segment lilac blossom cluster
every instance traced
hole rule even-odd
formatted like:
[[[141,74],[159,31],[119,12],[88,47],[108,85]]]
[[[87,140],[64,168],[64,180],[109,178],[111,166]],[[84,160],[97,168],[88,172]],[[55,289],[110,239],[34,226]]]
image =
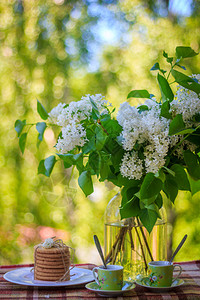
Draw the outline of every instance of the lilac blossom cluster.
[[[92,111],[92,105],[90,101],[90,97],[95,103],[100,113],[102,114],[107,112],[106,106],[109,106],[108,102],[104,98],[101,94],[91,95],[87,95],[81,98],[81,100],[76,102],[74,100],[67,105],[62,103],[58,104],[55,108],[53,108],[49,114],[49,121],[60,126],[62,133],[62,137],[59,137],[56,145],[56,149],[63,154],[73,150],[76,146],[83,147],[87,140],[86,135],[86,131],[81,121],[85,120],[91,117]]]
[[[148,109],[140,112],[139,108],[133,107],[126,102],[121,105],[117,117],[118,123],[123,127],[121,135],[122,139],[122,145],[125,151],[126,151],[122,160],[120,170],[122,175],[131,179],[140,179],[143,174],[151,172],[155,174],[159,171],[159,169],[165,165],[166,157],[169,152],[169,149],[178,144],[184,136],[180,135],[169,136],[169,130],[170,120],[160,116],[161,112],[161,105],[154,100],[156,99],[149,99],[143,104],[148,107]],[[179,86],[174,100],[171,103],[171,109],[170,111],[174,117],[178,114],[182,114],[183,120],[187,127],[191,127],[196,124],[192,119],[194,115],[200,113],[200,98],[196,93],[181,86]],[[173,153],[179,157],[183,158],[183,152],[186,148],[192,151],[196,149],[195,145],[185,140],[179,145]],[[140,149],[142,145],[143,151],[143,159],[139,153],[138,147]],[[191,76],[200,81],[200,74]]]
[[[169,128],[171,120],[161,116],[161,103],[156,102],[155,98],[144,101],[143,108],[131,106],[127,101],[121,104],[117,116],[117,120],[122,128],[121,136],[122,146],[125,152],[120,165],[120,171],[123,176],[132,179],[139,179],[145,174],[151,172],[155,174],[165,165],[166,159],[170,149],[177,145],[183,137],[182,135],[169,136]],[[74,102],[74,101],[67,105],[62,103],[58,104],[49,114],[49,120],[53,123],[61,127],[62,136],[59,137],[56,145],[56,149],[63,154],[72,150],[76,147],[83,147],[87,141],[85,125],[83,121],[92,118],[92,104],[90,100],[91,98],[97,107],[101,115],[108,113],[108,106],[112,106],[101,94],[83,96],[80,101]],[[194,125],[193,116],[200,112],[200,100],[197,94],[181,86],[179,86],[174,99],[170,104],[170,112],[174,118],[177,114],[181,114],[186,127],[190,127]],[[175,149],[174,154],[181,158],[185,148],[194,151],[196,146],[185,140]],[[200,75],[192,75],[193,78],[200,80]]]

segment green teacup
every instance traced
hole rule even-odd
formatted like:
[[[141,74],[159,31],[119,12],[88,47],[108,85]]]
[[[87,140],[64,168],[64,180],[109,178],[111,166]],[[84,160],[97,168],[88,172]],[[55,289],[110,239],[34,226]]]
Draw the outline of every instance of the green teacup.
[[[107,269],[102,266],[98,267],[95,267],[93,270],[93,275],[96,282],[101,290],[121,290],[123,285],[123,267],[118,265],[107,265]],[[97,275],[98,273],[98,277]]]
[[[149,281],[148,284],[149,285],[153,287],[170,287],[175,280],[179,277],[182,271],[182,269],[180,265],[171,263],[167,261],[153,261],[149,263],[149,269],[150,275],[149,275],[147,280]],[[178,274],[174,279],[173,276],[173,272],[175,269],[176,268],[180,269]]]

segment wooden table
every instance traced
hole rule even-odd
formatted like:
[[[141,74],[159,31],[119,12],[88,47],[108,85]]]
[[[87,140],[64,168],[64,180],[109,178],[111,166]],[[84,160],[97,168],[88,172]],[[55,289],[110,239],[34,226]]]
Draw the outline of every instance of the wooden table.
[[[135,300],[160,300],[160,299],[164,300],[173,299],[173,300],[180,299],[182,300],[187,299],[191,300],[196,299],[200,299],[200,261],[193,261],[189,262],[184,262],[178,263],[182,265],[183,271],[181,277],[186,283],[182,286],[173,290],[169,293],[165,293],[161,294],[149,292],[147,289],[137,286],[134,290],[124,293],[123,297],[111,298],[100,297],[94,292],[90,291],[83,287],[72,288],[60,287],[53,288],[35,287],[30,287],[16,284],[6,281],[2,276],[7,272],[13,270],[17,268],[28,267],[32,267],[32,264],[28,265],[18,265],[0,266],[0,299],[6,300],[7,299],[23,299],[30,300],[45,299],[71,299],[86,299],[91,300],[98,299],[102,299]],[[81,268],[92,269],[95,265],[89,264],[75,265]]]

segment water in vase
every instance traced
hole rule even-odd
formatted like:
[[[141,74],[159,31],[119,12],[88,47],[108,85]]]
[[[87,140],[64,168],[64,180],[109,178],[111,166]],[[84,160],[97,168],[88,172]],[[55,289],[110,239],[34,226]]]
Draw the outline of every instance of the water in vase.
[[[160,222],[156,223],[150,235],[147,231],[143,226],[133,226],[130,222],[126,225],[127,224],[122,225],[117,222],[115,223],[109,223],[105,224],[105,255],[107,260],[110,260],[110,264],[118,264],[124,266],[124,279],[134,279],[139,274],[145,275],[147,271],[148,263],[153,260],[166,260],[167,252],[167,245],[164,239],[166,236],[166,223]]]

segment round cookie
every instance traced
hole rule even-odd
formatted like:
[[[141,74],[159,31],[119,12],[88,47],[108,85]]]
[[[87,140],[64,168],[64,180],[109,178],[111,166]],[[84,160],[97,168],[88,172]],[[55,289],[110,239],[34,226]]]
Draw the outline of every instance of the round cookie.
[[[37,266],[35,269],[35,272],[38,274],[42,272],[43,273],[48,273],[45,275],[51,275],[49,274],[56,275],[64,274],[68,269],[48,269]]]
[[[44,265],[46,267],[53,268],[58,267],[56,268],[61,268],[65,266],[66,265],[70,265],[70,261],[64,261],[64,264],[62,260],[58,262],[51,262],[38,259],[35,262],[35,264],[40,265]]]
[[[49,264],[41,263],[38,261],[35,262],[35,267],[38,266],[48,269],[65,269],[70,266],[70,263],[66,263],[64,264],[61,262],[60,264],[56,264],[52,265],[51,263],[51,265]]]
[[[70,262],[70,258],[69,257],[65,257],[53,258],[52,259],[48,257],[42,257],[38,255],[37,256],[37,260],[46,261],[50,263],[56,263],[62,261]]]
[[[65,257],[61,257],[57,259],[56,258],[52,259],[51,259],[47,257],[48,258],[42,257],[41,257],[37,255],[36,260],[37,260],[42,262],[43,261],[50,263],[48,264],[54,264],[62,262],[63,264],[63,261],[67,263],[68,263],[70,262],[70,258]]]
[[[34,250],[38,252],[37,253],[49,255],[47,254],[53,254],[51,255],[55,254],[58,255],[56,254],[66,253],[68,256],[70,253],[69,248],[66,246],[62,247],[64,248],[55,247],[49,248],[45,248],[40,245],[38,245],[34,247],[36,249]]]
[[[48,281],[59,281],[62,277],[63,276],[53,277],[47,277],[41,276],[41,278],[38,274],[37,276],[37,279],[35,280]],[[70,276],[69,276],[65,278],[65,282],[66,281],[70,280]]]
[[[64,280],[70,280],[70,275],[69,268],[71,263],[70,256],[70,252],[68,246],[60,247],[45,248],[41,245],[36,245],[34,251],[34,258],[35,262],[34,271],[34,279],[36,280],[51,281],[57,281],[61,280],[63,276],[66,276]]]

